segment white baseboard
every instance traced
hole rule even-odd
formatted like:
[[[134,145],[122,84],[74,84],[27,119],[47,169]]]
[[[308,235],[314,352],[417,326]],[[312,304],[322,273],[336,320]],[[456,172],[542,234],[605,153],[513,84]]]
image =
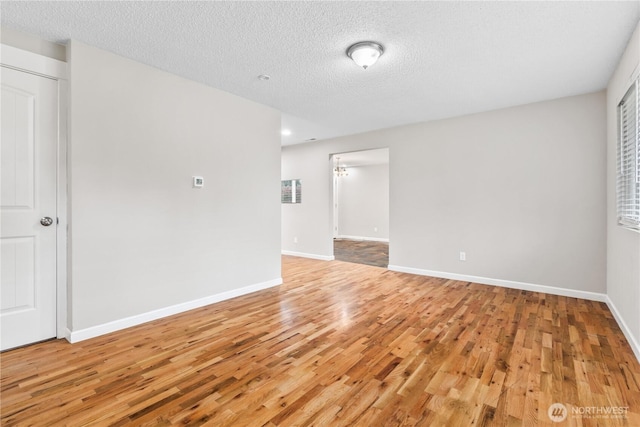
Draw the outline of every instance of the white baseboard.
[[[394,265],[389,265],[388,269],[394,271],[427,276],[456,280],[496,286],[545,293],[562,296],[572,297],[601,302],[607,302],[607,294],[556,287],[514,281],[498,279],[444,272],[434,271]]]
[[[341,235],[339,235],[334,238],[339,239],[345,239],[359,241],[366,241],[385,242],[389,243],[389,239],[387,238],[365,237],[361,236]]]
[[[106,334],[155,320],[187,311],[254,292],[283,284],[283,278],[278,278],[272,280],[224,292],[195,300],[182,303],[159,309],[133,316],[75,331],[67,330],[67,335],[66,337],[69,342],[74,343]]]
[[[638,361],[640,362],[640,345],[636,339],[631,332],[628,326],[614,304],[607,295],[606,303],[627,340]]]
[[[333,256],[328,256],[312,254],[298,252],[292,251],[282,250],[281,253],[283,255],[287,255],[306,258],[321,260],[326,261],[332,261],[336,258]]]

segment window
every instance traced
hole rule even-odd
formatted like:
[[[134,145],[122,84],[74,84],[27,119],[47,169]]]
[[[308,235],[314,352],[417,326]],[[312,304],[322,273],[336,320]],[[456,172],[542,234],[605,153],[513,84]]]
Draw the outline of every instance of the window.
[[[281,181],[281,203],[293,203],[293,204],[302,202],[301,191],[301,179],[295,179],[293,180],[287,180]]]
[[[618,107],[618,118],[619,128],[617,158],[617,183],[616,187],[618,224],[636,230],[640,230],[640,110],[639,77],[624,96]]]

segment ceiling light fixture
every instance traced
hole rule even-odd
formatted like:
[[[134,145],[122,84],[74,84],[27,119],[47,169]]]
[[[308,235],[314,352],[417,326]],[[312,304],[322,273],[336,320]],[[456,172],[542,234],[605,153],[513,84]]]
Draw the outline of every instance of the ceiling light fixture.
[[[359,42],[349,47],[347,51],[347,55],[359,66],[366,70],[370,66],[374,64],[383,53],[384,51],[383,47],[378,43],[370,41],[366,41],[362,42]]]

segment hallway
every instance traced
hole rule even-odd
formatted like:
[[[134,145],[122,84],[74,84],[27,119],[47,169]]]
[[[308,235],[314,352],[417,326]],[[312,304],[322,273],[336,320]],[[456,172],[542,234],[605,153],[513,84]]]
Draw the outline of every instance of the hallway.
[[[346,239],[334,239],[334,255],[336,260],[387,268],[389,259],[388,250],[389,245],[388,242],[368,241],[362,241]]]

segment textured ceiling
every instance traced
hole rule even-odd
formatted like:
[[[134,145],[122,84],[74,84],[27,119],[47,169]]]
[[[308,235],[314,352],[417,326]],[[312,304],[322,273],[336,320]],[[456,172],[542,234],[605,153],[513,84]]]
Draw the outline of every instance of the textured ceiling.
[[[284,127],[292,129],[292,135],[282,139],[287,144],[461,115],[596,91],[605,87],[640,17],[640,1],[546,2],[248,2],[150,2],[146,1],[124,2],[21,2],[1,1],[0,6],[2,25],[61,43],[74,39],[282,110]],[[369,39],[383,44],[385,52],[378,63],[364,72],[344,54],[350,44]],[[267,82],[257,78],[261,73],[272,77]]]

